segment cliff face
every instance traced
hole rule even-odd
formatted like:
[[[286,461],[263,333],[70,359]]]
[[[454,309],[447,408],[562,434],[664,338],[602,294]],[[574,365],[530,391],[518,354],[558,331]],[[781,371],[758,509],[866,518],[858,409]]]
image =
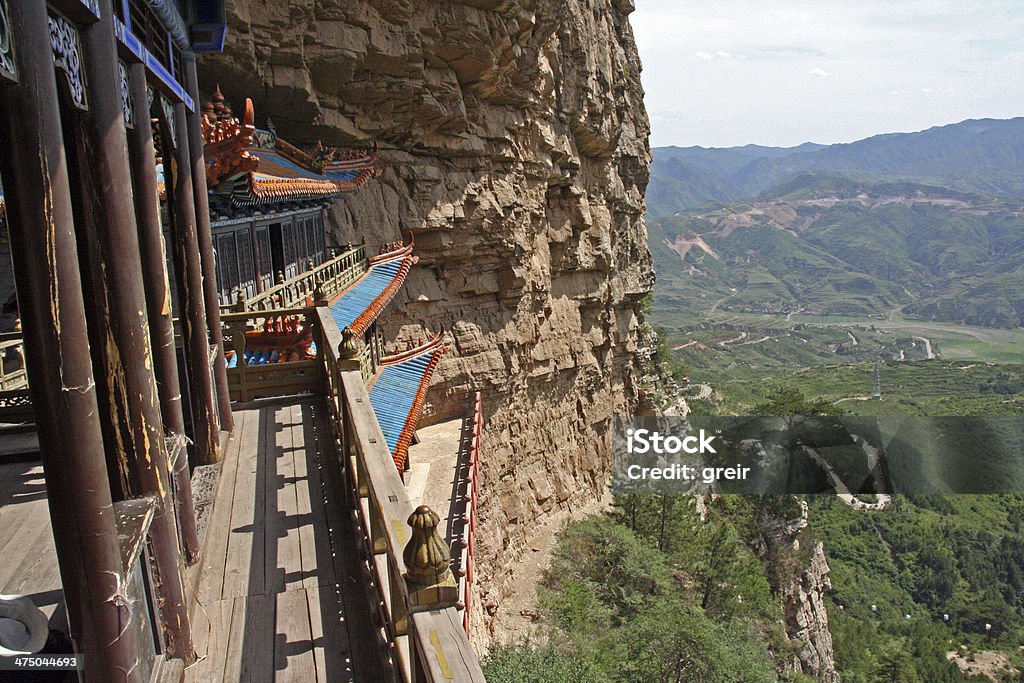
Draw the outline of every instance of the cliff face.
[[[821,542],[816,542],[811,552],[809,561],[782,596],[787,633],[790,639],[802,645],[797,653],[797,660],[793,664],[793,668],[814,676],[820,681],[831,683],[840,680],[835,669],[833,644],[825,604],[825,594],[832,589],[824,547]]]
[[[774,562],[780,562],[780,558],[791,557],[792,563],[781,560],[787,569],[777,575],[783,610],[785,630],[789,639],[795,646],[791,662],[782,662],[786,669],[808,675],[823,683],[836,683],[840,680],[835,668],[833,644],[825,603],[825,594],[832,589],[824,546],[820,541],[812,541],[812,547],[801,550],[801,532],[808,526],[808,507],[806,502],[799,500],[799,514],[791,519],[775,518],[762,529],[762,535],[753,548],[757,554]]]
[[[246,96],[254,98],[259,126],[270,116],[280,135],[301,146],[378,144],[384,175],[332,209],[335,241],[379,244],[412,232],[421,259],[387,321],[389,335],[408,339],[445,328],[452,353],[440,365],[427,409],[438,415],[461,413],[471,390],[483,389],[487,421],[483,465],[479,574],[483,605],[493,608],[509,579],[508,568],[528,542],[536,520],[595,499],[609,472],[609,420],[613,413],[631,411],[637,399],[632,370],[639,301],[654,283],[642,216],[649,161],[648,126],[639,78],[640,66],[628,21],[632,0],[293,0],[272,3],[228,0],[229,36],[225,54],[203,57],[200,72],[204,91],[218,84],[237,110]]]

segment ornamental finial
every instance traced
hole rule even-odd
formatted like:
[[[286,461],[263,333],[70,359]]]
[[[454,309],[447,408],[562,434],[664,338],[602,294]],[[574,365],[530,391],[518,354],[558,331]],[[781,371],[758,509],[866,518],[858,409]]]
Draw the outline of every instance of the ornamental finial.
[[[403,550],[403,559],[407,568],[408,578],[416,584],[423,586],[439,583],[445,579],[451,560],[450,552],[437,531],[440,518],[429,506],[421,505],[408,517],[408,523],[412,529],[412,538]]]

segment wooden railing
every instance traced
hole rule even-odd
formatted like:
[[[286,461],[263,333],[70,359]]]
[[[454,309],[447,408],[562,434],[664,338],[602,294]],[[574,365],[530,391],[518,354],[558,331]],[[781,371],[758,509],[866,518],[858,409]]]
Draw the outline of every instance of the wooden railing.
[[[471,609],[471,601],[474,579],[476,540],[477,512],[479,492],[479,467],[483,424],[482,393],[476,391],[471,426],[471,441],[467,466],[467,507],[462,519],[463,527],[463,536],[455,542],[461,547],[459,569],[461,601],[458,608],[463,612],[462,626],[468,637],[470,633]]]
[[[361,372],[359,358],[342,358],[342,336],[327,308],[317,308],[315,329],[318,357],[324,377],[324,388],[332,417],[331,421],[346,489],[344,495],[355,510],[374,583],[386,639],[392,647],[401,679],[409,683],[484,682],[483,674],[457,613],[458,587],[450,568],[450,556],[436,529],[437,515],[425,507],[414,508],[389,452],[383,434],[373,412]]]
[[[26,427],[35,423],[35,414],[28,387],[24,388],[0,391],[0,426],[5,429],[20,427]]]
[[[324,397],[329,409],[329,421],[342,482],[341,490],[330,492],[346,501],[353,511],[371,579],[371,590],[396,671],[403,683],[484,683],[485,679],[458,614],[459,586],[450,568],[451,555],[437,531],[438,516],[427,507],[414,508],[388,448],[370,402],[363,375],[363,349],[344,351],[342,334],[327,307],[304,307],[281,310],[231,313],[221,316],[226,328],[225,347],[238,353],[238,363],[229,370],[229,387],[238,401],[311,392]],[[311,330],[316,349],[316,359],[244,366],[245,331],[276,330],[289,320],[293,330],[296,322]]]
[[[315,297],[318,291],[324,297],[330,298],[358,279],[369,268],[364,245],[350,248],[320,265],[307,270],[297,276],[276,285],[255,296],[221,307],[223,312],[234,311],[264,311],[275,309],[299,307],[307,305],[307,297]]]
[[[221,319],[224,329],[224,346],[226,355],[234,352],[234,359],[227,371],[229,393],[232,401],[248,402],[259,398],[318,392],[323,388],[323,377],[320,364],[316,359],[302,358],[285,362],[268,362],[260,364],[247,364],[245,358],[247,346],[258,345],[262,332],[273,334],[289,325],[294,330],[298,324],[306,331],[318,323],[314,308],[304,307],[268,311],[257,311],[222,314]],[[255,339],[247,339],[246,332],[251,332]]]
[[[24,359],[22,336],[20,332],[0,333],[0,391],[22,389],[28,385]]]

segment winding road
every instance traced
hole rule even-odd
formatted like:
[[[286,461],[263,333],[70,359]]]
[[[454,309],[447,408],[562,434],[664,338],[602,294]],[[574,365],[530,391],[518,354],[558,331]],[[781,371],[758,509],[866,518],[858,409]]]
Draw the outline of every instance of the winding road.
[[[851,493],[845,484],[836,473],[829,463],[810,447],[804,446],[804,451],[808,453],[826,472],[835,489],[840,500],[857,510],[884,510],[889,507],[892,501],[891,494],[876,493],[877,503],[867,503],[861,500]],[[871,454],[868,452],[869,464],[873,471],[875,463],[871,462]],[[867,444],[861,443],[862,447],[867,447]],[[874,456],[877,458],[877,451]]]
[[[705,400],[711,398],[713,393],[713,389],[711,385],[705,384],[698,384],[699,390],[697,394],[693,396],[689,397],[688,396],[689,400]]]
[[[932,345],[929,339],[924,337],[917,336],[913,336],[913,340],[918,340],[924,343],[927,356],[928,359],[935,359],[937,356],[933,351]]]

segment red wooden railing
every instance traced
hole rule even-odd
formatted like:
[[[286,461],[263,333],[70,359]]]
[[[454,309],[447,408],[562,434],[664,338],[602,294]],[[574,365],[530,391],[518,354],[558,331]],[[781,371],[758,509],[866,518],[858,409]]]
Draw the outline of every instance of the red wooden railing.
[[[462,536],[458,541],[461,551],[459,570],[462,598],[459,608],[463,611],[463,627],[468,637],[470,632],[470,608],[474,576],[476,526],[477,522],[477,510],[479,494],[479,463],[481,451],[481,442],[483,423],[482,396],[480,391],[475,393],[474,410],[472,420],[472,433],[467,470],[467,491],[468,505],[462,519],[463,523]]]

